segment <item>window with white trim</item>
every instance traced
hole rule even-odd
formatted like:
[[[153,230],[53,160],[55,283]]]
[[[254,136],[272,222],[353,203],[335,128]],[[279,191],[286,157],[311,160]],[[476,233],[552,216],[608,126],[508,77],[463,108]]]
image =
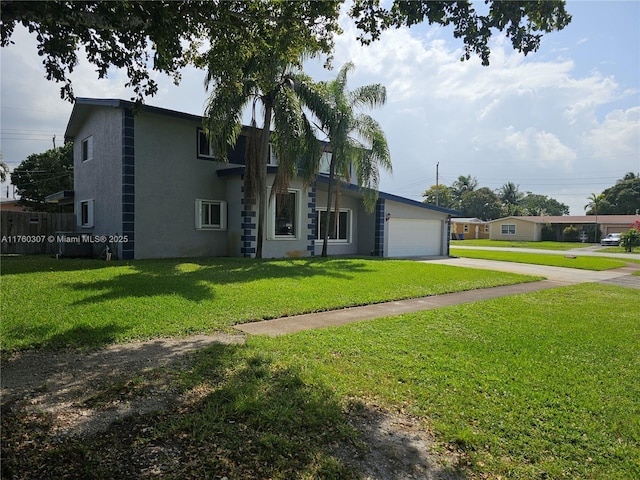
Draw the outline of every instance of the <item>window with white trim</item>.
[[[93,136],[89,136],[81,141],[81,156],[82,162],[88,161],[93,158]]]
[[[198,128],[197,133],[197,158],[203,158],[210,159],[214,158],[214,154],[212,145],[204,130],[202,128]]]
[[[316,240],[322,242],[327,228],[329,228],[329,242],[342,243],[349,243],[351,240],[351,210],[341,209],[338,213],[338,223],[335,222],[335,212],[331,211],[329,216],[327,216],[327,210],[317,209],[316,212]],[[329,222],[327,224],[327,217],[329,218]]]
[[[78,225],[83,228],[92,228],[94,225],[94,201],[93,199],[78,201],[77,221]]]
[[[465,224],[463,228],[463,232],[466,233],[470,232],[469,231],[469,225],[467,224]]]
[[[319,168],[319,173],[329,174],[330,172],[330,165],[332,156],[331,152],[323,152],[320,159]]]
[[[299,237],[300,211],[299,201],[300,197],[300,191],[290,189],[288,193],[274,195],[273,199],[269,202],[269,214],[271,222],[271,237],[279,239],[295,239]]]
[[[514,224],[501,224],[501,234],[504,235],[515,235],[516,233],[516,225]]]
[[[269,154],[268,165],[274,166],[278,166],[278,159],[275,152],[275,147],[270,142],[269,147]]]
[[[226,230],[226,225],[227,213],[226,202],[223,201],[211,200],[196,199],[195,204],[195,228],[198,230]]]
[[[489,233],[489,226],[490,225],[486,224],[484,226],[484,233]]]

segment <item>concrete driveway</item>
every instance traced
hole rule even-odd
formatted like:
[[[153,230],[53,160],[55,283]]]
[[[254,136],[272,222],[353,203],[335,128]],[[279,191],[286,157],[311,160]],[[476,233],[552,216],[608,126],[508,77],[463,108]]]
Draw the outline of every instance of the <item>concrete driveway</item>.
[[[443,259],[421,260],[430,263],[441,264],[469,268],[484,269],[531,275],[544,277],[551,281],[566,284],[574,284],[592,282],[607,282],[631,275],[635,271],[636,267],[627,267],[613,270],[599,271],[595,271],[539,265],[478,259],[464,258],[441,258]],[[634,276],[638,284],[640,289],[640,276]],[[521,248],[516,251],[523,251]],[[640,263],[637,267],[640,268]]]

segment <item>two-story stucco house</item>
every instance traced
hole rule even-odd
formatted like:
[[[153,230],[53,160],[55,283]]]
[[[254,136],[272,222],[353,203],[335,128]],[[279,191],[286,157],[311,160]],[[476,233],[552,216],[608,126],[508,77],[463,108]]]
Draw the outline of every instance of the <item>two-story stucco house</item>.
[[[202,117],[146,105],[134,113],[134,103],[115,99],[77,98],[65,134],[67,140],[74,142],[74,200],[78,232],[97,235],[109,235],[122,240],[114,245],[117,257],[121,259],[212,256],[251,256],[255,253],[257,213],[243,207],[243,183],[245,139],[241,136],[227,163],[215,161],[202,128]],[[381,192],[374,213],[366,212],[357,185],[343,184],[337,233],[328,246],[329,255],[371,255],[388,257],[449,255],[449,220],[456,212]],[[311,187],[305,188],[300,178],[292,180],[285,204],[276,205],[285,198],[277,195],[266,207],[267,218],[263,252],[264,258],[319,255],[322,248],[321,231],[326,220],[327,176],[321,173]],[[268,186],[272,184],[277,165],[275,157],[269,167]]]

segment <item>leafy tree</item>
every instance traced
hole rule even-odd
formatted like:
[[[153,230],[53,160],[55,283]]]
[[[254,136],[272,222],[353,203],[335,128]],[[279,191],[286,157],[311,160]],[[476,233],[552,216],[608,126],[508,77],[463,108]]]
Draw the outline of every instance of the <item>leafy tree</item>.
[[[363,190],[363,198],[366,209],[372,212],[378,197],[379,169],[392,170],[390,153],[385,135],[377,121],[370,116],[359,111],[362,108],[373,108],[383,105],[386,101],[386,90],[384,86],[377,84],[361,86],[352,91],[347,90],[347,75],[355,66],[350,62],[342,66],[334,80],[318,84],[318,95],[307,95],[308,100],[307,104],[318,118],[321,131],[328,137],[331,147],[331,159],[329,167],[329,182],[327,200],[327,220],[331,219],[334,181],[342,179],[349,180],[349,166],[353,165],[358,186]],[[323,233],[323,242],[322,256],[327,257],[328,241],[331,231],[336,232],[338,216],[333,214],[333,225],[327,225]],[[336,194],[335,212],[339,211],[339,194]]]
[[[462,38],[465,48],[465,53],[462,59],[468,59],[473,55],[477,55],[481,58],[483,65],[488,65],[490,52],[488,44],[494,31],[501,31],[511,40],[513,48],[525,54],[536,51],[539,47],[543,33],[563,29],[571,20],[571,16],[565,11],[565,1],[484,1],[490,7],[485,15],[478,14],[473,7],[472,3],[467,1],[437,2],[427,0],[415,1],[395,0],[389,8],[381,6],[379,0],[355,0],[350,12],[357,25],[363,32],[359,38],[365,44],[378,39],[383,31],[389,28],[409,27],[425,21],[430,24],[453,25],[455,38]]]
[[[615,185],[607,189],[602,192],[603,201],[600,207],[599,214],[608,214],[631,215],[636,214],[640,208],[640,177],[630,172],[625,175],[623,179],[618,180]]]
[[[14,169],[11,175],[11,181],[15,187],[20,199],[18,203],[33,211],[48,211],[54,208],[44,202],[46,196],[60,191],[73,189],[73,143],[68,143],[61,147],[49,150],[43,153],[30,155]]]
[[[262,41],[258,33],[270,29],[277,32],[283,43],[305,37],[313,49],[330,55],[333,45],[333,36],[340,31],[338,20],[340,2],[334,1],[259,2],[255,1],[135,1],[119,2],[96,0],[92,1],[46,1],[28,2],[2,1],[1,46],[9,46],[16,24],[22,24],[36,36],[38,54],[42,56],[47,79],[62,82],[61,97],[73,101],[73,88],[69,76],[78,62],[77,50],[84,48],[89,62],[95,66],[99,78],[106,77],[111,66],[127,70],[128,80],[127,87],[132,86],[138,101],[157,92],[157,85],[152,76],[152,70],[171,75],[178,84],[180,78],[180,69],[189,63],[204,69],[209,61],[233,61],[233,68],[242,68],[243,62],[237,63],[237,57],[266,56],[274,45]],[[208,41],[208,49],[202,50],[203,39]]]
[[[0,24],[2,47],[10,45],[15,26],[22,23],[36,37],[38,54],[43,57],[46,79],[63,83],[61,97],[73,100],[73,88],[69,76],[78,62],[77,50],[84,48],[88,61],[95,66],[99,78],[105,77],[112,66],[127,70],[128,80],[126,86],[132,86],[138,100],[157,93],[157,85],[152,76],[153,71],[165,72],[179,82],[181,68],[189,63],[203,69],[215,61],[240,70],[245,62],[236,62],[237,58],[266,57],[272,47],[271,42],[263,42],[257,32],[274,28],[285,42],[304,36],[313,44],[311,49],[330,55],[335,34],[340,32],[338,21],[340,6],[344,0],[319,2],[308,0],[291,2],[265,1],[140,1],[115,2],[103,0],[83,1],[1,1],[2,18]],[[378,39],[384,30],[426,22],[439,25],[453,25],[455,38],[461,38],[465,46],[464,59],[477,54],[485,65],[489,62],[489,40],[496,31],[504,32],[515,49],[526,54],[537,50],[543,33],[564,28],[571,20],[563,1],[488,1],[488,13],[482,15],[477,13],[470,2],[394,1],[389,8],[379,6],[378,0],[356,0],[349,12],[361,32],[360,40],[365,44]],[[202,52],[202,40],[208,40],[208,47]]]
[[[446,208],[456,208],[450,188],[444,185],[432,185],[429,189],[425,191],[422,195],[424,198],[423,202],[426,203],[440,206]]]
[[[492,220],[500,217],[502,206],[498,196],[490,188],[483,187],[478,189],[465,192],[462,196],[460,210],[464,217],[475,217],[484,220]]]
[[[8,175],[10,172],[8,165],[4,162],[0,160],[0,180],[1,182],[5,182],[8,177]]]
[[[542,216],[540,215],[556,216],[569,215],[570,210],[568,206],[556,200],[545,195],[534,194],[531,192],[527,192],[519,202],[523,214],[527,216]]]

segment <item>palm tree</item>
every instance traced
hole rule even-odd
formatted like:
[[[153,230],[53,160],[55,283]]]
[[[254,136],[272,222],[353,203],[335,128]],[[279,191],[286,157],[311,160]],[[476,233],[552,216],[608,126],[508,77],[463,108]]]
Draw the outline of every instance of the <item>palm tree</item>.
[[[599,233],[598,220],[598,213],[601,206],[603,205],[605,197],[603,193],[599,194],[591,193],[588,199],[588,203],[584,207],[586,211],[588,209],[595,214],[595,222],[594,241],[598,242]]]
[[[205,127],[217,157],[225,162],[227,149],[234,147],[242,130],[242,113],[246,107],[251,106],[252,115],[247,144],[244,181],[245,206],[257,205],[258,215],[255,258],[262,258],[262,253],[267,197],[266,177],[270,142],[278,161],[278,168],[271,195],[286,192],[291,178],[297,174],[299,157],[314,159],[320,156],[319,146],[312,127],[304,112],[294,87],[296,82],[305,82],[309,79],[288,64],[279,63],[277,59],[270,64],[249,60],[243,69],[243,76],[239,83],[215,83],[215,89],[208,101],[205,112]],[[257,127],[256,110],[257,104],[261,104],[263,113],[261,130]],[[205,84],[213,82],[208,75]]]
[[[451,188],[451,192],[454,198],[457,207],[460,207],[462,200],[462,196],[467,192],[474,191],[478,184],[478,180],[470,175],[466,176],[460,175],[457,180],[453,183]]]
[[[384,86],[377,84],[362,86],[352,91],[347,90],[347,75],[355,66],[350,62],[342,66],[334,80],[319,83],[316,89],[300,92],[306,104],[319,120],[319,128],[328,138],[331,148],[331,159],[329,167],[329,179],[326,216],[327,226],[323,233],[323,242],[322,256],[327,257],[328,242],[331,231],[335,233],[337,229],[338,215],[333,215],[333,224],[329,225],[332,209],[332,202],[334,183],[337,189],[336,196],[335,213],[339,210],[339,192],[340,180],[349,181],[349,166],[353,166],[358,185],[363,192],[363,202],[368,211],[373,212],[377,200],[380,177],[379,171],[381,167],[390,172],[392,171],[391,158],[386,138],[378,122],[368,115],[360,112],[361,107],[373,108],[384,105],[386,101],[386,90]]]
[[[518,213],[520,200],[522,199],[523,195],[518,189],[518,186],[511,182],[507,182],[509,183],[504,184],[499,191],[500,198],[503,203],[507,215],[514,215]]]

